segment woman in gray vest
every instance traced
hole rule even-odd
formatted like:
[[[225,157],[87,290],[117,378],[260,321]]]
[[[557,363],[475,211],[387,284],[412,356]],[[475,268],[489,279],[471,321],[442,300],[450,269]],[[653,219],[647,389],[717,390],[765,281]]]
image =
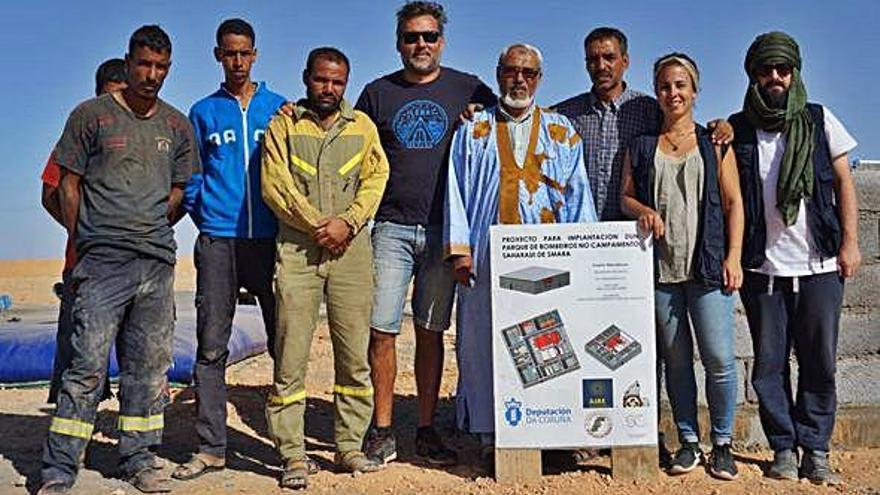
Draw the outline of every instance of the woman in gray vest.
[[[699,85],[699,73],[693,60],[684,54],[673,53],[660,58],[654,65],[655,93],[664,118],[660,134],[633,139],[624,163],[621,197],[621,210],[655,238],[655,314],[660,354],[665,364],[666,385],[681,446],[668,469],[668,474],[682,474],[692,470],[702,461],[697,420],[696,384],[693,361],[693,338],[689,323],[691,319],[706,377],[706,393],[710,412],[712,451],[709,461],[709,472],[717,478],[731,480],[738,475],[731,450],[737,383],[734,350],[734,293],[742,283],[741,257],[744,214],[734,154],[713,145],[707,130],[694,122],[693,109]]]

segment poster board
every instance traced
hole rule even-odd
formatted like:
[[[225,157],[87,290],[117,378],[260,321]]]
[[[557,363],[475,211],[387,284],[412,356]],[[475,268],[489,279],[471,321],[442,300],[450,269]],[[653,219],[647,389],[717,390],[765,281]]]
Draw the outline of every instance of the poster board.
[[[653,259],[651,239],[639,235],[635,221],[578,224],[506,225],[492,226],[490,236],[492,288],[494,397],[497,447],[543,449],[655,445],[657,441],[657,405]]]

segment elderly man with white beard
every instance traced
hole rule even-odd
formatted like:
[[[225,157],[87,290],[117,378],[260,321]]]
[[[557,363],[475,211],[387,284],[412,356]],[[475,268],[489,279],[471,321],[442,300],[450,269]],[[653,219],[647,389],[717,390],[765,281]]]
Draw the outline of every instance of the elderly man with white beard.
[[[444,247],[446,259],[452,263],[458,287],[457,323],[459,379],[457,395],[457,417],[459,428],[480,436],[486,462],[494,444],[493,388],[489,258],[489,226],[499,224],[575,223],[598,221],[586,175],[581,140],[566,117],[534,105],[534,96],[542,77],[542,56],[538,48],[518,42],[501,51],[496,71],[500,97],[498,104],[476,114],[455,132],[450,153],[449,172],[444,214]]]

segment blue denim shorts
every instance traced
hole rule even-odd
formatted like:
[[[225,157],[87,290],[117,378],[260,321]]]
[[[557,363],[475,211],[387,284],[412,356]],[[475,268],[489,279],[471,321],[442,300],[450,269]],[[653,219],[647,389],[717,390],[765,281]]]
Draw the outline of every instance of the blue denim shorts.
[[[442,226],[403,225],[390,222],[376,222],[372,231],[374,282],[375,287],[371,323],[372,329],[391,334],[400,334],[403,308],[410,283],[414,276],[414,285],[412,297],[412,311],[415,325],[429,330],[442,332],[449,328],[455,285],[451,267],[443,261]]]

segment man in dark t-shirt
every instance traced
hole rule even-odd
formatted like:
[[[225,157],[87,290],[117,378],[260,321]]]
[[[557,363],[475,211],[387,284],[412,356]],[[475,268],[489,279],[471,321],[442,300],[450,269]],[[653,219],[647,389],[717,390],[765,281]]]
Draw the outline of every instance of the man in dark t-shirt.
[[[176,250],[171,223],[180,218],[179,208],[184,186],[199,159],[191,125],[187,117],[157,98],[171,64],[171,41],[158,26],[143,26],[132,35],[125,61],[129,87],[82,103],[70,115],[54,155],[62,171],[60,190],[62,219],[70,237],[74,239],[78,262],[72,273],[74,296],[71,364],[64,372],[42,459],[42,484],[39,493],[65,493],[73,485],[83,451],[93,432],[98,400],[103,387],[111,344],[116,341],[120,371],[119,454],[121,476],[143,492],[168,491],[167,481],[155,468],[154,450],[161,444],[166,397],[162,390],[171,360],[173,325],[173,279]]]
[[[492,91],[475,76],[439,66],[440,56],[445,44],[443,30],[446,19],[442,6],[432,2],[408,2],[397,12],[397,46],[404,68],[376,80],[366,86],[355,107],[374,120],[390,164],[390,177],[377,213],[373,230],[375,292],[371,322],[370,360],[374,390],[374,426],[365,445],[367,456],[385,463],[396,458],[396,441],[392,431],[392,419],[394,384],[397,369],[395,340],[400,331],[403,308],[411,279],[415,278],[412,307],[416,338],[415,372],[418,392],[419,415],[415,454],[433,464],[449,465],[457,462],[457,454],[444,445],[433,426],[443,364],[443,332],[449,328],[454,289],[451,269],[443,263],[442,243],[443,205],[449,145],[458,116],[471,102],[489,106],[496,101]]]

